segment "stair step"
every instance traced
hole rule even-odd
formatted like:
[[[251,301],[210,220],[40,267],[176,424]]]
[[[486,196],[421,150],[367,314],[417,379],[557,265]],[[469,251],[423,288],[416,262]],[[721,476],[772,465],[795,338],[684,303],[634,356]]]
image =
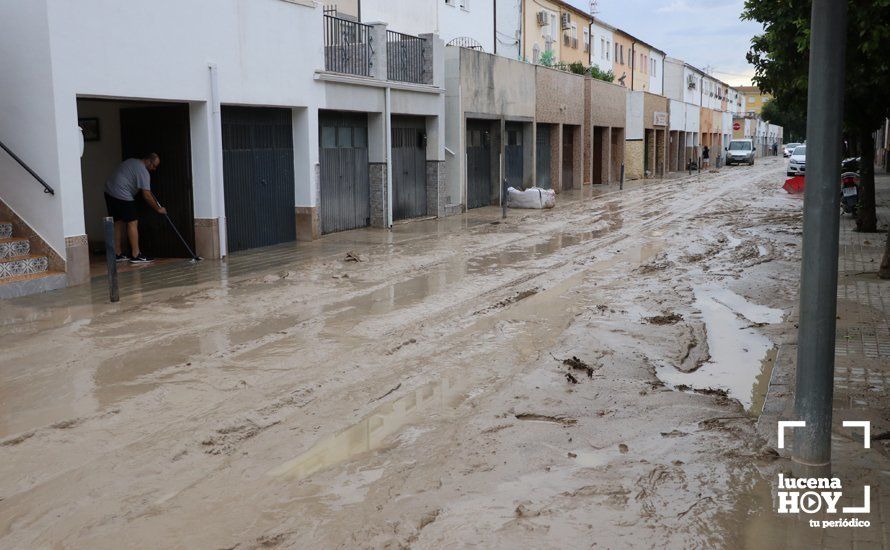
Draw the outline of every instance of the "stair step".
[[[26,256],[30,254],[30,241],[26,238],[9,237],[7,238],[0,238],[0,259],[16,257],[17,256]]]
[[[48,269],[48,260],[46,256],[30,255],[0,259],[0,280],[4,280],[8,278],[34,274],[45,273]]]
[[[4,278],[0,278],[0,300],[9,299],[65,288],[67,285],[67,278],[64,272],[50,271],[40,273],[23,275]]]
[[[11,222],[5,221],[0,220],[0,238],[12,238],[12,233],[13,227]]]

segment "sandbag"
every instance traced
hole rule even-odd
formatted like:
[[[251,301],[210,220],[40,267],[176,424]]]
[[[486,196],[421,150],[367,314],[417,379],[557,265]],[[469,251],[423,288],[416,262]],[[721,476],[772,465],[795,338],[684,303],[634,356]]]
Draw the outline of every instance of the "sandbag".
[[[509,208],[530,209],[547,209],[554,208],[556,203],[556,196],[555,191],[535,187],[524,190],[519,190],[512,187],[508,187],[507,205]]]

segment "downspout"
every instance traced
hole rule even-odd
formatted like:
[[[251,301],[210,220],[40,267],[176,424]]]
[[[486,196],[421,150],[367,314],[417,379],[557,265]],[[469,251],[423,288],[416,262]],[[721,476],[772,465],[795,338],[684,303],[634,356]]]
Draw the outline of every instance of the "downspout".
[[[492,0],[493,6],[493,53],[497,56],[497,45],[498,41],[497,30],[497,0]]]
[[[212,190],[216,199],[216,207],[218,218],[218,233],[220,258],[227,257],[227,239],[223,171],[221,108],[218,68],[216,64],[210,63],[209,68],[211,91],[211,118],[213,145],[213,173]]]
[[[388,84],[385,89],[385,104],[384,108],[385,124],[385,147],[387,178],[386,184],[387,222],[387,226],[390,230],[393,225],[392,176],[392,132],[391,109],[391,88]]]
[[[635,49],[636,41],[632,41],[631,56],[631,83],[630,90],[634,92],[634,84],[635,62],[636,58],[635,53]]]

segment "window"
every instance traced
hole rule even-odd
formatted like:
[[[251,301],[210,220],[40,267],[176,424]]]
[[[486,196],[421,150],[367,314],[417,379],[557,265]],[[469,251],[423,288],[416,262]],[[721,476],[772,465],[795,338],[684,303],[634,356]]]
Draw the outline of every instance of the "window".
[[[755,103],[756,100],[755,97],[751,96],[749,97],[748,98],[748,103],[752,103],[751,104]]]
[[[604,38],[601,38],[601,59],[608,59],[608,47],[606,42]]]
[[[615,46],[615,61],[618,62],[619,58],[619,44],[616,43]]]
[[[557,36],[557,14],[551,14],[550,37],[552,40],[556,40]]]
[[[571,27],[571,38],[576,39],[578,38],[578,34],[577,31],[578,29],[576,24],[572,22]]]
[[[607,45],[605,49],[605,56],[606,60],[610,60],[611,44],[610,40],[606,42]]]

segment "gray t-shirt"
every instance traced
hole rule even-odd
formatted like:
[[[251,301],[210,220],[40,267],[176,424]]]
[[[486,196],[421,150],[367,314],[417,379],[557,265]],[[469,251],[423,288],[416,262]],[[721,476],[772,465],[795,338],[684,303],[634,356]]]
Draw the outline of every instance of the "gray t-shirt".
[[[131,158],[121,163],[112,175],[107,180],[105,186],[105,193],[120,200],[127,201],[133,201],[139,190],[150,190],[150,174],[142,161],[138,159]]]

